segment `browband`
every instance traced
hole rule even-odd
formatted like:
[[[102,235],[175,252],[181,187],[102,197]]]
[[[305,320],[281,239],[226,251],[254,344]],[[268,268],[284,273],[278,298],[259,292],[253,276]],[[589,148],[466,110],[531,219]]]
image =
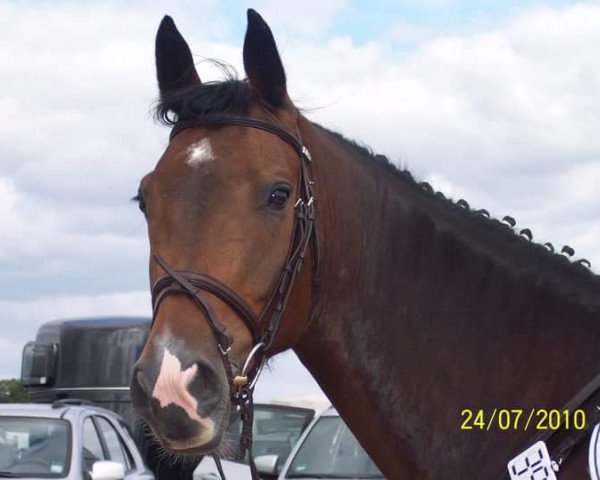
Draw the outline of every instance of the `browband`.
[[[208,114],[189,120],[183,120],[175,124],[172,129],[169,138],[171,142],[178,133],[185,129],[191,128],[210,127],[216,125],[224,125],[243,126],[260,129],[276,135],[293,147],[299,155],[309,161],[311,160],[309,152],[297,138],[286,130],[269,122],[257,119],[238,116],[234,115],[214,114]]]

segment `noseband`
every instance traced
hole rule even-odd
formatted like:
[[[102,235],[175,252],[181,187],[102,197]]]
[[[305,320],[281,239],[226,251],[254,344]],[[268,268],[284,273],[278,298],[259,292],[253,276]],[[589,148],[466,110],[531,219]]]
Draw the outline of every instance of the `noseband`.
[[[303,145],[299,135],[295,136],[280,126],[261,120],[231,115],[202,115],[192,120],[178,122],[171,131],[170,142],[182,129],[221,126],[243,126],[262,130],[274,134],[294,148],[300,160],[300,170],[297,189],[298,197],[294,205],[295,214],[294,225],[287,257],[277,282],[260,314],[256,316],[244,300],[226,285],[209,275],[189,271],[175,270],[157,254],[153,257],[166,273],[157,280],[152,289],[153,324],[163,299],[170,293],[182,293],[190,296],[199,308],[213,333],[225,370],[230,388],[231,402],[240,406],[243,426],[238,457],[241,461],[247,451],[253,480],[258,480],[258,474],[251,454],[253,413],[252,398],[254,387],[266,359],[266,354],[272,345],[292,291],[296,279],[302,267],[309,244],[311,245],[312,263],[313,305],[315,300],[318,281],[319,252],[315,224],[315,201],[309,171],[311,157],[307,148]],[[253,346],[241,370],[236,376],[228,355],[233,341],[226,328],[217,318],[210,304],[201,292],[206,292],[218,298],[230,308],[244,323],[251,336]],[[221,477],[225,478],[219,459],[213,455]]]

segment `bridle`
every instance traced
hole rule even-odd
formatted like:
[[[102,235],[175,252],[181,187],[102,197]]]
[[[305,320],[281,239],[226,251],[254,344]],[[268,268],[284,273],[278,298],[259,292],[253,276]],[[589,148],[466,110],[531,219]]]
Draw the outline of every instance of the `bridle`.
[[[295,136],[282,127],[262,120],[226,114],[206,114],[192,119],[177,122],[171,131],[170,142],[184,129],[220,126],[240,126],[258,129],[274,134],[290,145],[296,152],[300,161],[298,184],[298,197],[294,205],[294,225],[287,257],[277,282],[260,314],[256,317],[244,300],[225,284],[206,274],[172,269],[158,254],[153,257],[166,273],[157,280],[152,288],[153,324],[162,301],[170,293],[181,293],[189,295],[201,311],[213,334],[227,375],[232,403],[240,406],[242,420],[242,432],[238,457],[241,461],[247,452],[253,480],[260,480],[252,455],[253,390],[276,335],[297,277],[300,272],[310,244],[312,257],[312,304],[309,315],[309,321],[316,301],[318,282],[319,249],[315,225],[315,201],[309,172],[311,157],[307,148],[303,145],[299,133]],[[229,357],[233,341],[226,328],[217,318],[209,302],[200,295],[203,291],[215,296],[229,307],[244,323],[252,338],[252,348],[240,372],[236,376]],[[219,458],[212,455],[223,480],[225,476]]]

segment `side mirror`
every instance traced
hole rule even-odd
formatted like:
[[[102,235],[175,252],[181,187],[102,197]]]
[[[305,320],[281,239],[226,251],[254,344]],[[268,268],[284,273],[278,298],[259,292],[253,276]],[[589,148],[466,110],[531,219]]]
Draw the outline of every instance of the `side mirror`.
[[[91,476],[91,480],[123,480],[125,476],[125,468],[123,464],[119,462],[109,461],[98,461],[93,464]]]
[[[276,467],[277,469],[278,455],[262,455],[256,457],[254,459],[258,472],[263,475],[277,475]]]

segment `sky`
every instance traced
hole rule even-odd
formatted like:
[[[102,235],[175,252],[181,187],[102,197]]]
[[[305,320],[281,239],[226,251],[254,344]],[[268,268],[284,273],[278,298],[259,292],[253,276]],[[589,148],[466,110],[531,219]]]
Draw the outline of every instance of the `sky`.
[[[241,52],[248,6],[257,9],[272,27],[286,69],[290,96],[309,118],[369,146],[452,198],[465,198],[473,208],[487,208],[495,218],[511,214],[520,228],[531,227],[535,241],[570,245],[593,265],[600,264],[600,134],[600,2],[456,0],[391,1],[307,0],[301,2],[216,0],[124,2],[0,1],[0,327],[0,378],[19,377],[22,347],[46,320],[104,315],[151,315],[147,274],[148,248],[144,218],[130,201],[142,176],[153,168],[167,142],[168,130],[154,123],[151,111],[157,96],[153,54],[155,30],[164,14],[171,14],[190,45],[202,80],[219,79],[219,74],[205,59],[222,59],[241,71]],[[282,355],[258,385],[257,400],[314,395],[319,389],[292,353]]]

